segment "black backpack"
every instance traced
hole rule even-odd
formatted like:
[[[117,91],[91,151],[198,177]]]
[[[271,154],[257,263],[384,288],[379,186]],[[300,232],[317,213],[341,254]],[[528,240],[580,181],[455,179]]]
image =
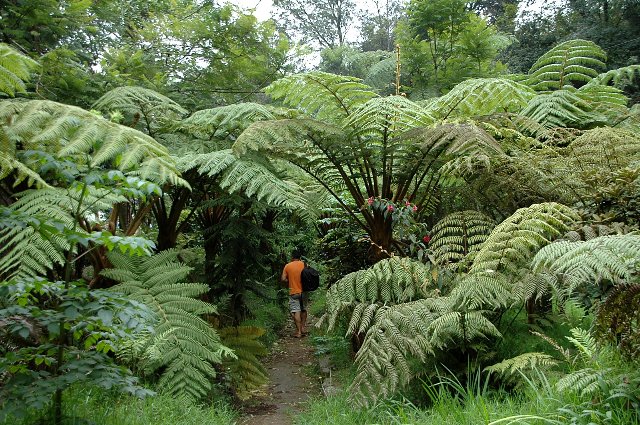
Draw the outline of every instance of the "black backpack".
[[[320,276],[319,272],[315,269],[309,266],[305,262],[305,266],[301,273],[301,277],[302,287],[303,292],[310,292],[318,289],[320,282]]]

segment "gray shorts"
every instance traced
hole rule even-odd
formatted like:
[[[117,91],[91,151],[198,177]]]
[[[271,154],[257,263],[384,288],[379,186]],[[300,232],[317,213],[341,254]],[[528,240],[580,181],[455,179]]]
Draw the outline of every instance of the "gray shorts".
[[[309,299],[309,293],[302,293],[300,294],[289,295],[289,308],[291,313],[299,312],[302,311],[306,311]]]

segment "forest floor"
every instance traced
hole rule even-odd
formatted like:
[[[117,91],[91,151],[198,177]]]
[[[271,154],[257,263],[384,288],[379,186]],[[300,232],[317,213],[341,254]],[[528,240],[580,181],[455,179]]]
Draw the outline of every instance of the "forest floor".
[[[244,416],[239,420],[239,425],[293,425],[292,416],[304,409],[307,401],[310,397],[316,397],[322,393],[321,383],[323,378],[319,373],[318,362],[308,336],[301,338],[292,337],[294,330],[293,323],[289,324],[283,331],[285,336],[279,339],[273,346],[270,356],[266,359],[265,366],[269,372],[270,381],[263,394],[248,401],[242,408]]]

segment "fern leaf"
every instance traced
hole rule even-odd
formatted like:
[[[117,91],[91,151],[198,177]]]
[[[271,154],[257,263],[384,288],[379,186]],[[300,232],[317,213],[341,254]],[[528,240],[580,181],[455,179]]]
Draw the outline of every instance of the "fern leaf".
[[[348,333],[352,333],[366,328],[371,321],[379,305],[386,305],[410,302],[415,298],[423,298],[429,293],[428,289],[432,282],[432,275],[429,266],[407,258],[393,257],[379,262],[370,268],[349,274],[332,285],[327,293],[327,302],[326,311],[320,320],[320,324],[326,321],[330,330],[334,326],[336,319],[346,311],[352,310]],[[373,304],[377,307],[369,307]]]
[[[478,272],[513,272],[517,274],[517,270],[529,261],[537,251],[563,232],[567,230],[569,224],[578,218],[577,214],[570,208],[560,204],[551,203],[535,204],[526,208],[521,208],[497,226],[493,230],[476,255],[470,270],[471,273]]]
[[[461,82],[445,95],[436,99],[425,106],[426,111],[440,119],[451,118],[468,118],[478,116],[509,112],[520,112],[535,95],[534,91],[524,84],[506,78],[485,78],[483,79],[471,79]]]
[[[603,280],[618,283],[629,281],[636,272],[638,264],[637,254],[640,249],[640,236],[631,235],[616,235],[597,237],[584,242],[577,242],[559,241],[546,246],[537,253],[532,262],[532,267],[534,271],[548,270],[552,274],[561,275],[572,283],[567,289],[569,293],[578,286],[588,284],[596,284]]]
[[[594,43],[590,41],[576,39],[561,43],[544,54],[534,63],[529,72],[529,83],[536,91],[553,90],[558,90],[577,83],[581,84],[586,83],[599,75],[597,69],[605,68],[606,55],[604,51]]]
[[[308,116],[323,120],[338,122],[351,114],[354,108],[377,96],[375,92],[368,86],[362,84],[360,79],[316,71],[307,73],[293,75],[276,81],[266,88],[265,92],[274,99],[280,99],[285,105],[303,110]]]
[[[484,371],[497,374],[508,378],[520,372],[553,366],[557,365],[557,361],[551,356],[547,354],[536,352],[528,352],[500,362],[491,366],[485,368]]]
[[[470,211],[456,212],[448,215],[439,221],[433,228],[430,244],[436,264],[443,266],[460,262],[466,258],[471,254],[477,252],[495,226],[495,222],[490,218],[480,212],[468,210]]]
[[[215,365],[221,363],[226,356],[234,356],[233,351],[222,343],[218,334],[200,315],[215,312],[215,307],[198,299],[199,296],[208,291],[208,286],[201,284],[189,284],[182,282],[191,270],[177,261],[178,251],[168,250],[149,258],[127,258],[126,262],[119,253],[112,252],[108,256],[116,268],[103,271],[104,276],[120,282],[112,290],[124,293],[132,299],[147,304],[156,315],[158,320],[154,335],[150,338],[144,349],[147,354],[143,366],[148,372],[162,371],[159,383],[160,387],[174,395],[181,394],[193,400],[198,400],[206,396],[210,389],[212,380],[216,375]]]
[[[5,44],[0,42],[0,92],[12,97],[17,93],[24,93],[26,90],[25,82],[29,80],[33,71],[40,66],[37,62],[22,54]]]
[[[600,85],[611,86],[621,89],[623,88],[625,84],[632,83],[640,77],[640,65],[631,65],[628,66],[608,71],[600,74],[589,81],[586,86]]]
[[[170,183],[189,186],[178,174],[172,159],[165,147],[150,137],[134,129],[113,123],[80,108],[49,101],[34,100],[25,102],[7,101],[0,102],[0,119],[3,123],[3,130],[15,144],[20,143],[24,150],[42,150],[61,156],[74,156],[80,162],[86,162],[86,157],[90,157],[92,166],[97,167],[107,164],[124,172],[135,171],[145,179],[158,184]]]
[[[115,110],[131,114],[142,114],[144,119],[155,121],[166,119],[167,115],[173,115],[177,118],[184,115],[188,112],[174,101],[168,97],[147,88],[135,86],[127,86],[113,89],[106,93],[101,97],[92,105],[92,109],[107,112]]]

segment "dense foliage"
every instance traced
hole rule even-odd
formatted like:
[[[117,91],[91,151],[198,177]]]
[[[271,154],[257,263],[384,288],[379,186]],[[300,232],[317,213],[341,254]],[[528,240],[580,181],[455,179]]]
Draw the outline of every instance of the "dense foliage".
[[[459,421],[463,411],[483,423],[635,423],[640,420],[639,329],[640,108],[639,9],[634,1],[558,1],[552,14],[518,8],[518,0],[447,0],[375,1],[375,11],[357,11],[352,1],[275,1],[279,19],[262,21],[236,6],[190,0],[10,2],[0,11],[0,423],[64,423],[74,402],[81,417],[102,397],[145,412],[138,420],[155,415],[154,401],[135,401],[114,391],[171,400],[184,417],[176,421],[232,420],[219,403],[249,399],[267,383],[268,373],[262,363],[285,320],[286,292],[278,285],[282,267],[294,247],[302,249],[324,275],[313,309],[319,318],[315,332],[319,351],[342,356],[343,394],[310,407],[335,406],[304,421],[416,422]],[[319,50],[317,69],[302,69],[304,49]],[[361,28],[358,43],[349,42],[355,24]],[[215,405],[220,415],[198,406]]]

